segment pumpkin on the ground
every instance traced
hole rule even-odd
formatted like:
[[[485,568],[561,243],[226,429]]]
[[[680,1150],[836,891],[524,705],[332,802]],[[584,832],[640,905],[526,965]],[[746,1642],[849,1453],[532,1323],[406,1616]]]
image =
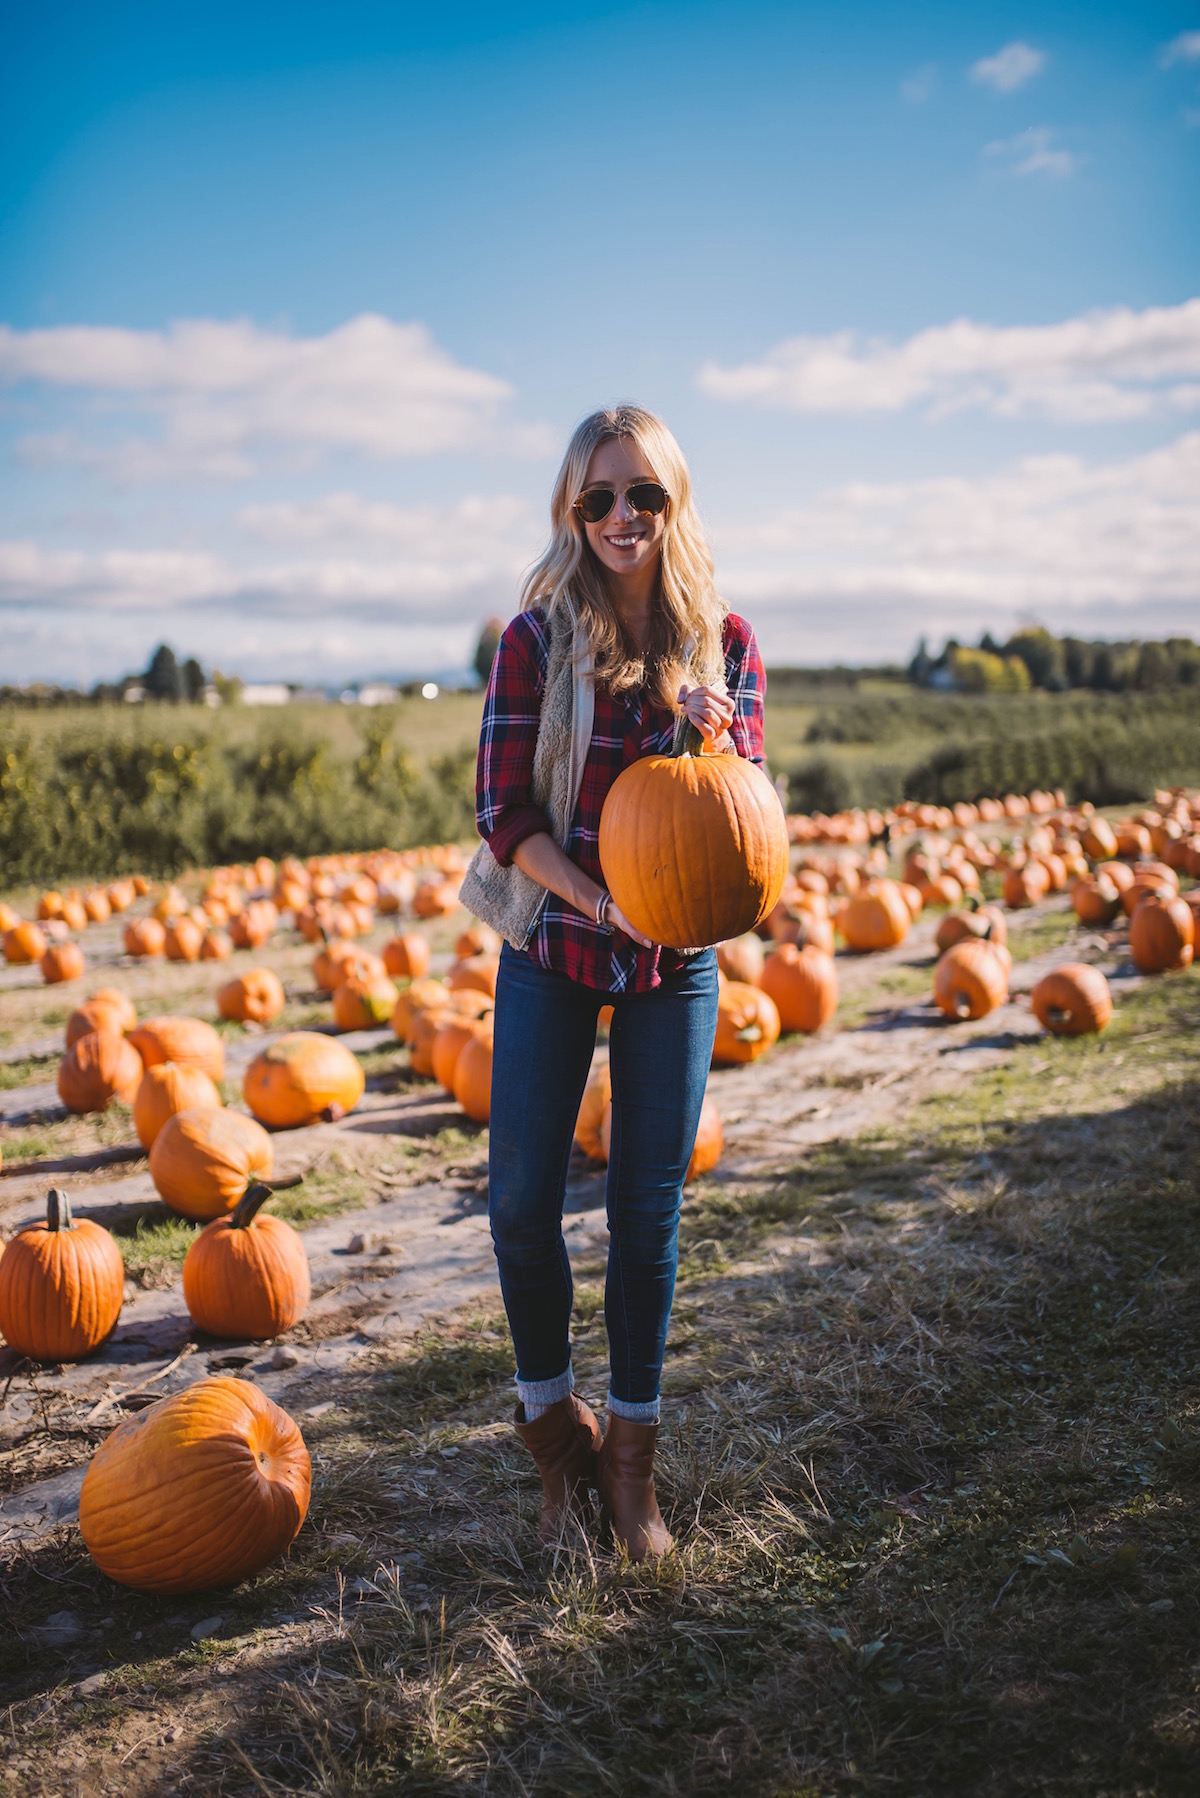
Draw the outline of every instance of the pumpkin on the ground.
[[[269,1180],[274,1166],[273,1142],[264,1128],[256,1120],[224,1108],[197,1107],[171,1115],[158,1131],[150,1151],[150,1173],[155,1186],[165,1203],[182,1216],[205,1221],[231,1212],[252,1183]]]
[[[3,950],[6,961],[11,965],[28,965],[40,961],[47,949],[46,934],[33,921],[23,920],[13,925],[4,933]]]
[[[194,962],[200,958],[205,932],[189,914],[174,917],[167,926],[164,941],[164,950],[168,960],[183,962]]]
[[[702,1105],[695,1143],[684,1181],[685,1185],[707,1172],[717,1165],[724,1148],[723,1124],[720,1112],[711,1096],[706,1094]]]
[[[779,1011],[770,995],[761,989],[738,982],[727,982],[719,993],[717,1026],[712,1057],[714,1064],[729,1065],[754,1061],[777,1041],[781,1027]]]
[[[200,959],[208,961],[228,960],[232,956],[233,947],[232,940],[227,932],[221,929],[210,929],[205,935],[201,948]]]
[[[138,958],[156,957],[164,953],[167,929],[159,919],[151,916],[129,921],[125,927],[123,937],[125,951],[131,956]]]
[[[1072,907],[1081,923],[1092,925],[1107,925],[1116,918],[1121,909],[1121,894],[1116,885],[1103,874],[1090,874],[1076,879],[1071,890]]]
[[[494,929],[478,920],[472,920],[471,924],[459,934],[454,945],[455,959],[464,960],[480,954],[497,956],[501,953],[502,939]]]
[[[299,1429],[286,1412],[249,1381],[219,1376],[207,1378],[123,1421],[102,1444],[89,1465],[80,1494],[79,1521],[84,1544],[100,1569],[116,1582],[151,1593],[180,1594],[235,1585],[279,1556],[296,1536],[308,1511],[312,1466]]]
[[[82,951],[76,943],[68,942],[50,946],[41,958],[40,965],[43,978],[47,984],[56,984],[79,978],[85,973],[86,962]]]
[[[1030,861],[1021,866],[1010,869],[1003,882],[1003,901],[1011,909],[1022,909],[1035,905],[1045,898],[1050,886],[1050,876],[1040,862]]]
[[[750,932],[717,945],[716,953],[719,969],[726,978],[752,985],[760,985],[765,955],[762,941],[757,934]]]
[[[1085,854],[1096,862],[1114,858],[1117,854],[1117,839],[1110,822],[1101,816],[1097,815],[1090,819],[1087,828],[1081,833],[1081,845]]]
[[[337,984],[333,993],[333,1014],[339,1029],[345,1031],[368,1029],[387,1023],[394,1009],[398,995],[394,984],[386,971],[367,975],[351,974]]]
[[[966,939],[954,945],[939,957],[934,976],[934,1000],[949,1018],[961,1020],[982,1018],[1002,1004],[1007,996],[1009,966],[1003,946],[995,946],[981,939]]]
[[[73,1219],[66,1193],[53,1189],[48,1193],[46,1222],[25,1226],[9,1240],[0,1256],[0,1332],[11,1349],[36,1361],[73,1362],[92,1352],[111,1332],[122,1309],[125,1267],[117,1243],[108,1231],[90,1219]]]
[[[602,1144],[601,1131],[607,1111],[611,1103],[611,1076],[608,1062],[603,1062],[594,1068],[585,1087],[574,1129],[574,1142],[590,1160],[607,1161],[607,1148]]]
[[[1007,924],[1004,913],[995,905],[983,905],[974,910],[950,912],[940,921],[935,937],[935,944],[940,954],[955,943],[970,937],[979,938],[996,943],[1007,943]]]
[[[453,1094],[455,1073],[459,1057],[468,1042],[478,1035],[490,1035],[492,1025],[483,1019],[469,1018],[456,1011],[448,1010],[440,1014],[445,1020],[438,1029],[433,1039],[430,1059],[433,1076],[446,1091]]]
[[[428,973],[431,957],[429,939],[419,932],[409,932],[397,935],[384,945],[382,957],[387,973],[394,978],[419,979]]]
[[[146,1067],[169,1061],[181,1066],[200,1067],[216,1083],[224,1077],[224,1046],[221,1038],[213,1026],[202,1020],[185,1016],[163,1015],[143,1020],[136,1028],[128,1033],[128,1038],[141,1055]]]
[[[230,935],[236,947],[243,948],[261,947],[269,938],[278,925],[279,913],[271,900],[258,900],[250,903],[230,920]]]
[[[455,1067],[454,1096],[466,1115],[480,1125],[489,1122],[493,1048],[493,1035],[490,1028],[473,1037],[462,1049]]]
[[[899,883],[885,879],[870,882],[851,897],[839,913],[838,927],[849,949],[857,954],[894,948],[904,941],[911,926],[912,914]]]
[[[310,1266],[301,1236],[290,1224],[259,1209],[271,1195],[271,1188],[261,1183],[251,1186],[230,1215],[213,1221],[192,1241],[182,1269],[182,1289],[187,1310],[198,1327],[214,1336],[265,1340],[285,1332],[303,1316],[311,1295]]]
[[[222,1017],[233,1021],[266,1024],[274,1020],[285,1007],[285,992],[279,977],[269,968],[262,967],[252,969],[221,986],[216,995],[218,1009]]]
[[[599,831],[599,857],[608,888],[625,915],[649,940],[679,949],[698,948],[739,936],[765,918],[780,897],[788,874],[788,835],[782,807],[771,783],[755,764],[738,755],[687,754],[643,757],[619,774],[604,800]]]
[[[444,1006],[448,1001],[450,989],[442,981],[431,978],[419,978],[401,991],[392,1012],[390,1021],[393,1031],[401,1041],[406,1040],[411,1023],[418,1011],[435,1006]]]
[[[263,1050],[251,1063],[244,1076],[243,1095],[255,1117],[273,1128],[292,1128],[342,1116],[357,1105],[366,1087],[362,1067],[350,1051],[334,1038],[315,1032],[298,1031],[286,1034]]]
[[[437,1036],[443,1026],[461,1021],[467,1022],[460,1013],[449,1007],[424,1009],[414,1016],[409,1041],[409,1064],[412,1072],[427,1077],[433,1075],[433,1047]]]
[[[143,1073],[143,1059],[126,1037],[105,1030],[90,1033],[77,1039],[60,1061],[56,1088],[65,1107],[78,1114],[104,1111],[113,1100],[132,1104]]]
[[[133,1120],[138,1139],[148,1152],[168,1118],[179,1112],[196,1108],[218,1109],[222,1103],[219,1092],[208,1074],[198,1067],[180,1067],[173,1063],[159,1063],[145,1070],[138,1087],[133,1103]]]
[[[762,989],[776,1003],[782,1031],[811,1033],[820,1030],[835,1014],[838,1002],[838,980],[833,958],[811,945],[798,950],[793,944],[781,944],[766,958],[760,983]]]
[[[479,991],[494,999],[499,968],[499,956],[494,954],[481,954],[457,960],[447,974],[446,984],[450,991],[469,990]]]
[[[113,1034],[122,1035],[137,1025],[137,1013],[132,1001],[120,989],[104,988],[94,993],[69,1015],[65,1033],[65,1046],[69,1049],[83,1036],[98,1030],[105,1030]]]
[[[1192,911],[1184,899],[1176,895],[1149,893],[1138,905],[1131,918],[1129,936],[1131,958],[1142,973],[1155,973],[1185,968],[1193,961],[1196,926]]]
[[[1055,1035],[1080,1035],[1102,1031],[1110,1020],[1113,1008],[1111,993],[1106,976],[1097,968],[1087,963],[1068,963],[1046,974],[1033,988],[1030,996],[1033,1011],[1045,1028]]]

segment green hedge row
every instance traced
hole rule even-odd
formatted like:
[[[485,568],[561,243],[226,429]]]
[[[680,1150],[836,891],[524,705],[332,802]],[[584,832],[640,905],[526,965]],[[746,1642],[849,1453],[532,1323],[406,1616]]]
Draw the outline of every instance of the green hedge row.
[[[329,744],[281,721],[265,724],[248,740],[234,740],[220,727],[176,727],[156,713],[130,724],[86,719],[49,734],[22,733],[12,712],[0,716],[0,885],[103,877],[132,870],[160,876],[264,853],[307,855],[385,846],[398,848],[470,837],[474,830],[474,750],[467,749],[420,764],[391,741],[391,722],[379,716],[363,727],[360,753],[338,756]]]

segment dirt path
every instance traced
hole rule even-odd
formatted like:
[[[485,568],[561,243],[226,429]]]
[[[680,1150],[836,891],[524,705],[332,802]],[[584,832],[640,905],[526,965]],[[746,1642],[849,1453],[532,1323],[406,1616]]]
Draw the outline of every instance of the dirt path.
[[[217,1370],[244,1372],[302,1420],[337,1404],[337,1374],[361,1356],[397,1346],[467,1305],[500,1305],[486,1218],[486,1147],[449,1098],[401,1070],[371,1076],[362,1105],[342,1122],[276,1137],[277,1171],[284,1174],[340,1163],[366,1183],[362,1204],[304,1227],[315,1296],[305,1320],[275,1345],[227,1344],[196,1336],[183,1305],[177,1274],[148,1289],[128,1281],[124,1311],[112,1338],[86,1363],[32,1372],[0,1349],[0,1549],[34,1540],[74,1519],[83,1469],[96,1441],[123,1413]],[[711,1086],[726,1124],[726,1153],[713,1179],[727,1185],[794,1165],[808,1146],[874,1129],[930,1093],[975,1077],[1041,1033],[1024,997],[1042,971],[1066,958],[1060,947],[1015,964],[1010,1002],[979,1024],[950,1024],[925,1000],[881,1005],[855,1027],[783,1042],[760,1064],[713,1072]],[[129,1160],[137,1145],[123,1142],[96,1153],[4,1166],[0,1175],[0,1228],[6,1232],[40,1210],[47,1185],[66,1184],[78,1214],[112,1225],[135,1217],[156,1200],[144,1159]],[[843,1003],[848,1010],[893,985],[927,990],[936,920],[927,920],[896,951],[864,958],[838,957]],[[606,1251],[604,1175],[578,1157],[570,1176],[566,1233],[575,1265],[601,1261]],[[52,1083],[40,1080],[0,1093],[0,1123],[14,1130],[65,1118]],[[1119,966],[1110,937],[1074,937],[1068,954],[1103,965],[1118,992],[1137,977]],[[228,1073],[236,1079],[270,1033],[228,1042]],[[356,1050],[373,1051],[393,1041],[386,1030],[343,1038]],[[1027,915],[1026,929],[1065,909],[1058,899]],[[160,965],[153,986],[158,1010],[166,1006]]]

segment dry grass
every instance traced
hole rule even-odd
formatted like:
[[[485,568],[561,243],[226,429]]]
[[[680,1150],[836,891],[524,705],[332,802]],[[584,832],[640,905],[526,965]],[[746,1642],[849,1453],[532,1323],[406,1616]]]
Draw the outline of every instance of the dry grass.
[[[687,1203],[660,1481],[680,1547],[662,1566],[632,1569],[583,1539],[545,1557],[534,1546],[537,1478],[508,1426],[510,1351],[502,1319],[475,1316],[420,1340],[401,1358],[367,1358],[311,1395],[333,1406],[304,1427],[315,1462],[314,1508],[289,1560],[233,1593],[159,1602],[109,1586],[69,1531],[4,1566],[0,1681],[13,1696],[7,1773],[16,1790],[58,1789],[70,1755],[87,1766],[89,1789],[239,1793],[766,1793],[1191,1794],[1200,1753],[1194,1544],[1200,1531],[1200,1412],[1193,1367],[1199,1322],[1200,975],[1148,983],[1124,1001],[1105,1040],[1024,1045],[1007,1066],[915,1109],[890,1136],[824,1146],[781,1179],[705,1184]],[[579,1288],[576,1364],[585,1393],[603,1392],[604,1336],[597,1283]],[[66,1609],[79,1638],[56,1648],[34,1632]],[[68,1683],[107,1667],[107,1680],[80,1698]],[[191,1626],[220,1612],[214,1638],[193,1644]]]

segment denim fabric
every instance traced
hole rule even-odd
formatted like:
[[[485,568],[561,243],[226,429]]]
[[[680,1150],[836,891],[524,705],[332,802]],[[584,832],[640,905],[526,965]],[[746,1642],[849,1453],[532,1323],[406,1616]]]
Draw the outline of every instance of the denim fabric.
[[[615,996],[580,984],[505,946],[502,952],[496,1002],[489,1154],[489,1215],[501,1286],[517,1356],[519,1383],[537,1384],[558,1379],[570,1366],[569,1323],[574,1288],[560,1223],[574,1127],[594,1048],[599,1008],[615,1002],[609,1052],[614,1104],[607,1196],[610,1245],[605,1300],[613,1397],[628,1406],[656,1402],[676,1274],[678,1220],[683,1180],[694,1144],[710,1061],[717,1014],[717,968],[714,950],[693,957],[650,992]]]

